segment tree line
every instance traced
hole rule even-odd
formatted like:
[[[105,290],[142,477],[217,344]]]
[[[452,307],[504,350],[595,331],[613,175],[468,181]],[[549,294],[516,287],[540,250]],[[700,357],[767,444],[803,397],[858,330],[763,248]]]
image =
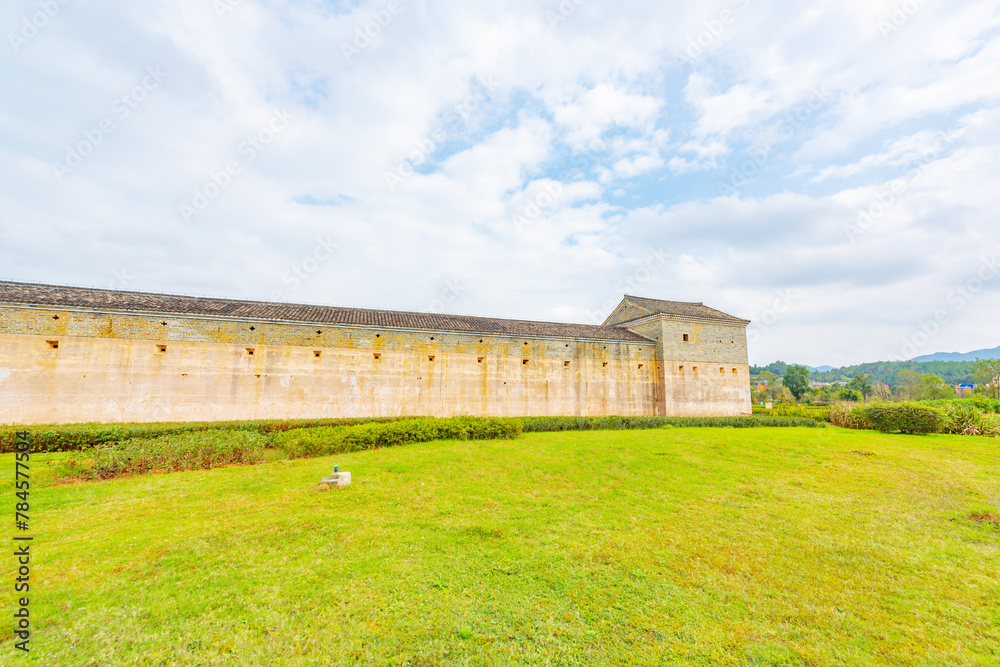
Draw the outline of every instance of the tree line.
[[[921,362],[918,366],[963,364],[969,367],[958,383],[922,368],[923,373],[908,367],[895,368],[891,374],[884,370],[881,374],[858,372],[848,379],[841,369],[824,373],[812,373],[804,366],[776,362],[766,367],[751,367],[751,374],[756,370],[759,377],[753,388],[754,402],[771,401],[798,402],[802,401],[827,403],[837,400],[860,401],[872,397],[882,400],[924,400],[954,398],[956,394],[955,383],[977,384],[976,393],[1000,399],[1000,358],[973,362]],[[832,383],[821,387],[810,387],[810,380]],[[867,364],[848,368],[859,370],[865,366],[877,366],[881,364]],[[896,363],[911,364],[915,362],[884,362],[881,366]],[[892,379],[891,384],[880,378]],[[779,377],[775,370],[783,370]],[[832,379],[823,379],[832,375]]]

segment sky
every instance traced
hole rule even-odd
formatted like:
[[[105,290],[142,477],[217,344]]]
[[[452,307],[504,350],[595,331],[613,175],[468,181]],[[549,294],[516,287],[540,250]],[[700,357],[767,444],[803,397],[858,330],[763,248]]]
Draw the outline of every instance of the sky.
[[[577,0],[489,3],[422,0],[180,0],[173,2],[90,0],[9,0],[0,6],[0,81],[0,279],[156,292],[600,324],[626,294],[705,304],[748,320],[749,361],[839,365],[1000,346],[1000,1],[877,0],[665,2]]]

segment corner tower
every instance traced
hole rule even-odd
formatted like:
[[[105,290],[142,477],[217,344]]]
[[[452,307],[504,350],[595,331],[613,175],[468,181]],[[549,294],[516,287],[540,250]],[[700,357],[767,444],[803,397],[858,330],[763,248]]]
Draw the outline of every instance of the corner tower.
[[[658,378],[657,397],[657,414],[671,416],[734,416],[752,414],[746,329],[750,322],[706,306],[702,303],[668,301],[626,295],[603,325],[622,327],[655,340]]]

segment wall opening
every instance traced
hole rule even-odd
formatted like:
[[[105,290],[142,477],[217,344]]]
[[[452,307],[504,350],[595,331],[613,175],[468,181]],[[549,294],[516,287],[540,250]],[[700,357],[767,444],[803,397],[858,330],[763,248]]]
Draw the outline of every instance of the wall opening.
[[[606,368],[608,366],[608,362],[604,361],[606,362],[602,362],[602,367]]]
[[[738,372],[737,368],[733,368],[732,370],[732,374],[738,374]]]
[[[58,340],[47,340],[46,342],[51,349],[58,349],[59,344]]]
[[[724,374],[725,372],[724,368],[722,367],[721,366],[719,370],[720,374]]]
[[[375,361],[379,361],[380,359],[380,353],[375,353],[374,352],[373,357]]]
[[[321,356],[321,351],[315,350],[313,353],[315,358],[320,358]]]
[[[255,352],[255,349],[253,348],[246,348],[246,353],[247,351],[248,356],[253,356]]]
[[[642,370],[644,366],[644,364],[639,364],[638,367],[639,370]]]
[[[525,359],[522,360],[522,365],[527,365],[529,360],[525,358]]]
[[[564,367],[567,367],[567,369],[570,365],[570,361],[564,361]]]
[[[684,372],[684,368],[686,368],[682,365],[680,366],[679,367],[679,372]]]
[[[435,356],[431,355],[428,356],[428,361],[430,362],[434,362],[435,360]]]
[[[165,345],[156,345],[158,352],[163,353],[167,352],[167,346]]]
[[[698,371],[698,366],[694,366],[693,368],[693,372],[697,373]]]
[[[484,359],[483,357],[478,357],[477,359],[477,363],[483,363]]]
[[[689,334],[685,333],[683,335],[683,342],[689,342]]]

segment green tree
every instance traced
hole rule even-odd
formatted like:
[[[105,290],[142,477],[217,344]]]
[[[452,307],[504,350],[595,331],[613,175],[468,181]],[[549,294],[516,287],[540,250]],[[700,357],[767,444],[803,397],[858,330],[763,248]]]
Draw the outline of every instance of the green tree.
[[[982,359],[975,362],[972,373],[973,378],[980,384],[986,385],[986,391],[988,395],[994,398],[1000,398],[1000,359]]]
[[[783,379],[784,387],[785,385],[798,402],[801,398],[806,393],[809,387],[809,371],[806,367],[799,365],[792,365],[787,367]]]
[[[921,376],[921,399],[941,399],[954,398],[956,394],[954,387],[946,383],[939,376],[932,374]]]
[[[904,400],[921,400],[922,383],[920,374],[908,369],[905,369],[900,371],[897,377],[897,389],[898,397]]]
[[[837,393],[837,396],[840,400],[857,402],[862,400],[862,394],[858,391],[851,388],[844,388]]]
[[[873,378],[869,375],[863,373],[859,373],[848,383],[847,387],[856,391],[864,398],[866,398],[871,395],[873,390],[871,382]]]

